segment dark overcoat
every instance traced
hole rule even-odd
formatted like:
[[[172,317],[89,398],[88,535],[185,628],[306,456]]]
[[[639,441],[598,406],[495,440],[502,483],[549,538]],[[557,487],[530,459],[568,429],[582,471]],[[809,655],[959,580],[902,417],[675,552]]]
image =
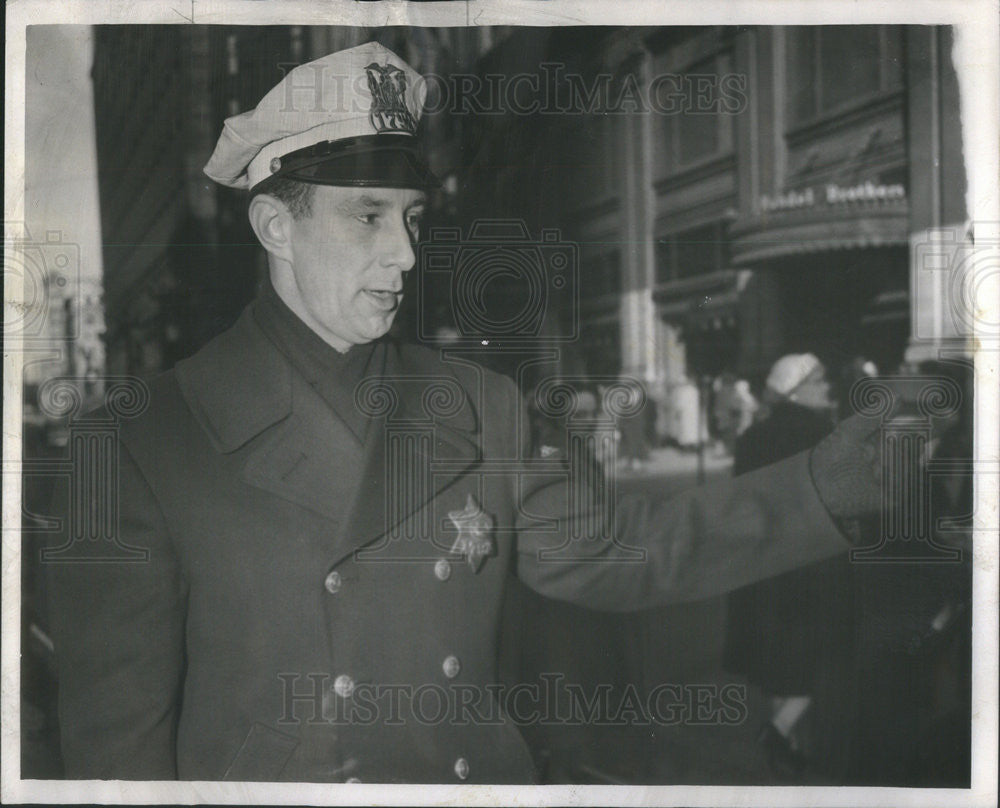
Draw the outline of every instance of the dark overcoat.
[[[728,669],[739,673],[771,694],[812,694],[816,692],[819,673],[830,654],[845,660],[852,643],[853,621],[852,614],[851,565],[846,553],[739,589],[731,595],[728,604],[725,664]],[[776,404],[769,416],[751,427],[737,440],[733,473],[756,469],[785,458],[819,442],[833,429],[832,419],[822,413],[791,402]]]
[[[456,355],[448,362],[427,349],[403,346],[389,349],[383,382],[359,389],[357,402],[374,417],[364,446],[263,333],[248,310],[233,328],[151,384],[149,408],[120,427],[120,540],[149,554],[145,563],[52,564],[53,624],[60,671],[60,719],[67,776],[74,778],[408,782],[533,782],[533,763],[517,729],[505,718],[496,685],[500,610],[511,573],[544,595],[599,609],[623,611],[710,596],[844,550],[846,546],[816,495],[804,454],[750,475],[662,500],[619,499],[611,510],[568,482],[564,463],[530,460],[527,418],[514,383]],[[471,503],[488,518],[493,550],[477,571],[452,549],[460,533],[453,518]]]

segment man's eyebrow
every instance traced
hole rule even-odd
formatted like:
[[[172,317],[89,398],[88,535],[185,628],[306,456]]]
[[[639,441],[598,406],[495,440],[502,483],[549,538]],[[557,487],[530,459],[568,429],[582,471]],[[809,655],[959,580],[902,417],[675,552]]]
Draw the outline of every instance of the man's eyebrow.
[[[379,199],[366,194],[346,199],[340,206],[341,209],[351,209],[364,208],[382,210],[390,204],[385,200]]]
[[[346,200],[339,206],[341,210],[355,210],[361,208],[372,210],[383,210],[392,204],[387,200],[379,199],[367,194],[363,194]],[[407,205],[407,210],[420,206],[426,206],[427,202],[427,197],[422,195]]]

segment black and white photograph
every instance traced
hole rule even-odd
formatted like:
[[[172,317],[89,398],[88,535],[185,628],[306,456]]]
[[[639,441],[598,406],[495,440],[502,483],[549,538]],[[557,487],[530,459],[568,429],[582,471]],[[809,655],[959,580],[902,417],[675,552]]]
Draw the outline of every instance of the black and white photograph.
[[[3,802],[540,805],[996,805],[997,794],[997,372],[1000,365],[997,4],[711,3],[463,2],[152,2],[8,4],[4,243]]]

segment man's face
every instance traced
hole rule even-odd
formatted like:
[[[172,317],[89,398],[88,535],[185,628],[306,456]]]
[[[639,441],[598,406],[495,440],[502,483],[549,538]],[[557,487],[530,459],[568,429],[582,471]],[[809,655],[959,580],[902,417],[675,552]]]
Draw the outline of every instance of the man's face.
[[[425,195],[418,190],[402,189],[317,186],[310,214],[292,222],[292,240],[294,289],[290,290],[295,300],[285,300],[313,330],[340,351],[377,339],[389,331],[401,301],[404,275],[415,263],[414,247],[425,207]]]

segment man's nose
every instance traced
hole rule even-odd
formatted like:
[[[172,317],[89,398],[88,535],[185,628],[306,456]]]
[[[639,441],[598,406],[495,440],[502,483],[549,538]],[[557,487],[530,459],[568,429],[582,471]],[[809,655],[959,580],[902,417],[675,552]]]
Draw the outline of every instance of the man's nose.
[[[384,239],[381,261],[384,266],[397,268],[404,272],[409,271],[415,263],[414,241],[413,236],[402,219],[388,224],[383,233]]]

